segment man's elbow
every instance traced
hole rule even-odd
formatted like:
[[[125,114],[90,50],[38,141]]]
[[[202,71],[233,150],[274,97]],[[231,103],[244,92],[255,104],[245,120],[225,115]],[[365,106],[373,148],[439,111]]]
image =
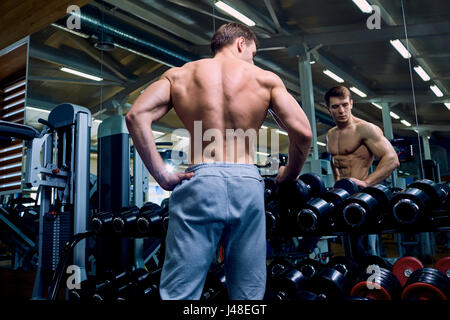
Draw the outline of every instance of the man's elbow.
[[[311,131],[305,131],[303,134],[303,139],[304,143],[308,145],[309,146],[311,146],[313,140],[313,136]]]
[[[129,130],[132,127],[135,122],[137,118],[134,112],[130,111],[126,114],[125,119],[125,121],[128,128]]]
[[[313,134],[311,129],[308,125],[308,127],[304,127],[300,130],[300,134],[301,138],[302,139],[304,143],[308,143],[311,144],[313,139]]]
[[[394,168],[395,169],[399,168],[400,166],[400,164],[399,160],[397,156],[395,156],[395,158],[393,162]]]
[[[296,142],[297,143],[303,145],[311,145],[313,138],[312,131],[307,129],[300,129],[298,130],[292,130],[289,134],[289,138]]]
[[[391,165],[392,169],[392,171],[398,168],[399,166],[400,168],[400,163],[397,155],[395,154],[390,157],[390,161],[389,161]]]

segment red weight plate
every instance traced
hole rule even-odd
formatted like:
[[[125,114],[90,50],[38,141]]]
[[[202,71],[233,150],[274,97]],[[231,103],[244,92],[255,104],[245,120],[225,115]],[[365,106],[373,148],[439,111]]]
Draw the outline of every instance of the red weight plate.
[[[357,296],[362,297],[371,298],[375,300],[392,300],[390,293],[384,288],[380,286],[378,289],[374,288],[370,289],[369,287],[374,285],[374,283],[366,281],[362,281],[353,286],[353,287],[350,294],[352,296]]]
[[[405,285],[411,273],[419,269],[420,269],[424,268],[423,263],[422,265],[421,261],[414,257],[408,256],[401,258],[397,260],[393,266],[393,267],[392,271],[399,281],[402,287]]]
[[[435,263],[434,268],[440,271],[449,278],[450,278],[450,256],[448,256],[440,259]]]
[[[403,300],[413,299],[424,300],[447,300],[446,296],[441,290],[430,284],[426,283],[422,283],[418,282],[419,283],[414,283],[405,287],[402,293],[401,298]]]

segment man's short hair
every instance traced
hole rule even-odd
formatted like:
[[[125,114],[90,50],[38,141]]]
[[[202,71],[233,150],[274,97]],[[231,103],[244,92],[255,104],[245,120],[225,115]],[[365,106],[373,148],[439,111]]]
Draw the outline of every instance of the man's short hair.
[[[332,88],[327,91],[324,97],[326,104],[326,106],[330,107],[330,98],[333,97],[339,97],[343,98],[350,97],[348,98],[352,99],[351,91],[344,86],[337,86]]]
[[[247,41],[254,41],[257,48],[259,44],[256,36],[251,29],[242,24],[232,22],[234,23],[228,23],[220,26],[213,36],[211,42],[211,50],[214,55],[221,49],[226,46],[234,42],[235,39],[242,36]]]

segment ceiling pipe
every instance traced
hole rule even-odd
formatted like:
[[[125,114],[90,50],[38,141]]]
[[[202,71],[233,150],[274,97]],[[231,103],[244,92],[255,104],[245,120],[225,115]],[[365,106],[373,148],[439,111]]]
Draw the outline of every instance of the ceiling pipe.
[[[176,66],[181,66],[188,62],[201,59],[200,55],[184,50],[165,40],[124,23],[112,15],[95,6],[90,5],[82,6],[79,16],[81,24],[82,33],[98,39],[105,39],[105,34],[110,43],[115,46],[146,57],[154,60],[160,63],[171,67]],[[296,79],[296,75],[287,71],[283,68],[269,59],[262,57],[257,58],[264,65],[271,65],[275,66],[276,72],[286,79]],[[316,110],[317,120],[329,126],[333,126],[335,122],[326,114]],[[55,24],[65,27],[67,17],[55,22]]]

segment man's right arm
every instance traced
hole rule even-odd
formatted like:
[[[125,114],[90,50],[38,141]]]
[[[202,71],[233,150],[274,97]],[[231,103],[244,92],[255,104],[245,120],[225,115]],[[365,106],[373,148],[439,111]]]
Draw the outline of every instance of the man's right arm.
[[[289,139],[289,153],[288,162],[284,171],[279,173],[277,180],[278,183],[290,180],[296,180],[307,158],[311,144],[312,138],[312,133],[310,124],[304,112],[293,96],[289,94],[280,78],[273,73],[273,85],[271,91],[271,100],[270,107],[275,114],[282,127],[287,131]]]

